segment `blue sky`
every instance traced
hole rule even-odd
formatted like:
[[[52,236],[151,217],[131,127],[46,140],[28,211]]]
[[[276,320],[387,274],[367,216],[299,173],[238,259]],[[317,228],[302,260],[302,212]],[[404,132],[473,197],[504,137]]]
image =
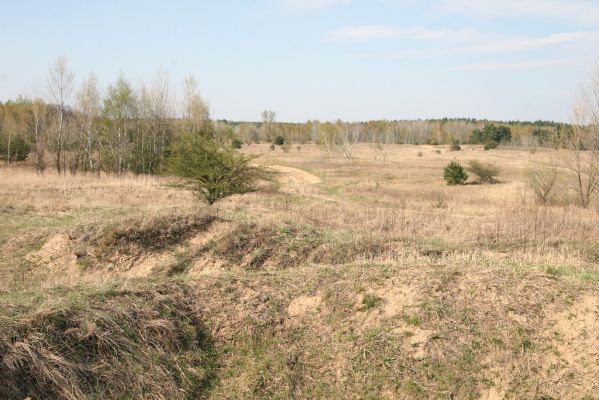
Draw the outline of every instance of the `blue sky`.
[[[169,72],[175,92],[186,74],[193,74],[200,83],[202,94],[209,104],[213,117],[237,120],[258,120],[262,109],[276,110],[279,121],[332,120],[338,118],[349,120],[467,117],[498,119],[547,119],[567,121],[577,92],[599,57],[599,0],[294,0],[148,1],[3,0],[0,15],[0,100],[34,92],[34,86],[43,94],[48,67],[60,56],[65,56],[80,81],[93,71],[105,87],[122,73],[134,84],[154,78],[160,68]]]

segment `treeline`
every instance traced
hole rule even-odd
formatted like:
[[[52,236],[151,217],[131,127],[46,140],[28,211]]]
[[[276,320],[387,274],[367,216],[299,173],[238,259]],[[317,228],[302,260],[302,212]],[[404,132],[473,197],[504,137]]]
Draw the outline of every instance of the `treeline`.
[[[219,121],[219,123],[230,127],[231,133],[246,143],[273,142],[279,135],[291,142],[298,143],[313,142],[326,145],[331,142],[342,142],[347,133],[348,125],[355,133],[357,142],[367,143],[412,144],[451,144],[457,141],[463,143],[479,143],[483,144],[491,138],[504,145],[527,146],[553,146],[555,137],[566,134],[572,127],[568,124],[545,121],[526,122],[514,121],[508,122],[468,119],[413,120],[375,121],[348,123],[343,121],[329,122],[309,121],[305,123],[278,123],[265,118],[260,122],[245,122]],[[486,136],[492,131],[500,130],[499,135]]]
[[[206,104],[199,95],[197,83],[193,77],[187,77],[183,83],[183,98],[177,99],[172,93],[168,76],[160,72],[154,82],[135,87],[122,76],[107,87],[103,96],[96,79],[93,74],[76,87],[73,73],[68,67],[64,59],[59,59],[49,72],[45,101],[41,96],[21,97],[0,105],[0,158],[7,163],[29,159],[40,174],[50,165],[60,173],[92,172],[97,173],[101,171],[121,175],[126,172],[141,174],[155,173],[161,169],[170,144],[181,132],[204,132],[213,129]]]
[[[209,133],[222,143],[233,144],[283,141],[288,144],[317,143],[330,152],[339,152],[351,159],[352,144],[368,142],[381,151],[381,157],[385,158],[385,148],[391,144],[424,144],[485,143],[492,141],[506,145],[553,146],[556,137],[567,136],[571,129],[570,125],[544,121],[494,123],[490,121],[470,119],[454,119],[395,121],[374,121],[355,123],[309,121],[305,123],[277,123],[275,111],[263,111],[260,122],[211,121],[208,108],[199,93],[197,80],[188,76],[182,84],[182,96],[177,98],[171,88],[171,83],[166,73],[159,73],[153,82],[134,86],[122,76],[102,91],[96,78],[92,75],[78,84],[64,59],[59,59],[50,69],[44,93],[25,96],[0,104],[0,159],[7,163],[29,160],[40,174],[50,166],[61,173],[94,172],[152,174],[162,169],[170,144],[183,133]]]

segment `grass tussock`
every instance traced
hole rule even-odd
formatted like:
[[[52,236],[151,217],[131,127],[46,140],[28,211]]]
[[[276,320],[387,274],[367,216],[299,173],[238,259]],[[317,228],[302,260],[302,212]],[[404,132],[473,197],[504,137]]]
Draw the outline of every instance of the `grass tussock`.
[[[136,218],[114,225],[109,225],[99,229],[87,226],[73,231],[69,237],[77,242],[75,253],[81,261],[91,258],[102,260],[110,259],[116,255],[127,255],[131,257],[140,256],[144,253],[161,251],[182,243],[198,233],[206,230],[219,218],[215,215],[208,212],[189,214],[169,214],[140,219]]]
[[[230,234],[208,245],[212,256],[224,259],[230,264],[252,270],[265,269],[284,269],[297,267],[307,264],[319,264],[340,265],[348,263],[391,259],[396,258],[407,251],[406,246],[414,247],[421,255],[428,256],[441,254],[445,251],[427,246],[415,246],[404,239],[386,238],[363,234],[356,235],[338,230],[326,230],[307,225],[288,224],[253,224],[241,224]]]
[[[131,399],[135,398],[166,399],[202,398],[214,378],[215,360],[211,337],[203,324],[198,311],[190,302],[190,291],[180,284],[163,284],[156,287],[145,287],[137,289],[114,287],[100,289],[83,287],[76,290],[58,289],[44,293],[14,293],[1,296],[0,328],[0,399],[43,398],[80,399]]]

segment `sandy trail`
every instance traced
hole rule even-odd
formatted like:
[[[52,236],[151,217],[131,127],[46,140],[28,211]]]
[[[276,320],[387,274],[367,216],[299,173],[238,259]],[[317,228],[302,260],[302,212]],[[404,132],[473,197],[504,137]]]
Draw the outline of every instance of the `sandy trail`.
[[[271,168],[280,173],[279,181],[282,185],[281,190],[286,193],[295,194],[336,202],[339,200],[332,197],[321,194],[318,188],[314,187],[315,184],[321,183],[321,179],[317,176],[309,172],[297,168],[279,165],[272,165]]]

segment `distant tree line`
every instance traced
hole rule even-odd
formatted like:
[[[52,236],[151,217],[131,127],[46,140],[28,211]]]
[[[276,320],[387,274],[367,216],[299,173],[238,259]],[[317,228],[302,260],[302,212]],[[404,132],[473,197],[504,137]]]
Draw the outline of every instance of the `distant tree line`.
[[[62,173],[93,172],[152,174],[162,170],[171,142],[184,133],[209,133],[222,143],[230,144],[238,148],[244,143],[283,143],[287,152],[291,144],[318,143],[332,156],[336,154],[351,160],[355,143],[370,143],[377,152],[377,158],[384,160],[388,157],[388,147],[392,144],[449,144],[470,143],[539,146],[556,146],[556,138],[566,139],[573,132],[570,125],[547,121],[494,123],[490,121],[471,119],[450,119],[399,121],[374,121],[350,123],[339,120],[332,122],[308,121],[304,123],[277,123],[275,111],[263,111],[260,122],[211,121],[208,108],[199,93],[197,81],[191,76],[182,81],[182,96],[176,98],[167,74],[163,72],[157,74],[153,82],[135,85],[122,76],[102,90],[93,74],[76,84],[74,74],[69,68],[65,60],[61,58],[50,68],[44,90],[0,104],[0,159],[7,163],[29,160],[40,174],[50,166]]]
[[[208,108],[198,93],[198,84],[193,77],[187,77],[183,83],[183,99],[176,99],[172,93],[168,75],[159,72],[154,82],[134,87],[125,77],[120,77],[107,87],[103,96],[96,79],[93,74],[76,87],[73,76],[64,59],[59,59],[49,72],[45,98],[36,94],[30,97],[19,96],[16,100],[0,104],[0,159],[7,163],[30,159],[40,174],[50,165],[60,173],[105,172],[121,175],[127,172],[142,174],[156,173],[162,168],[170,143],[181,133],[211,133],[215,129],[210,120]]]
[[[340,120],[332,122],[310,121],[303,123],[291,123],[275,122],[272,118],[258,122],[244,122],[220,121],[220,123],[230,126],[234,135],[245,143],[273,142],[277,136],[282,136],[285,140],[295,143],[315,142],[326,146],[332,143],[342,144],[347,138],[349,129],[357,142],[376,145],[395,144],[452,144],[457,141],[461,143],[484,144],[490,141],[505,145],[528,146],[554,146],[555,135],[566,135],[572,129],[569,124],[546,121],[524,122],[507,122],[467,119],[415,120],[387,120],[349,123]]]

